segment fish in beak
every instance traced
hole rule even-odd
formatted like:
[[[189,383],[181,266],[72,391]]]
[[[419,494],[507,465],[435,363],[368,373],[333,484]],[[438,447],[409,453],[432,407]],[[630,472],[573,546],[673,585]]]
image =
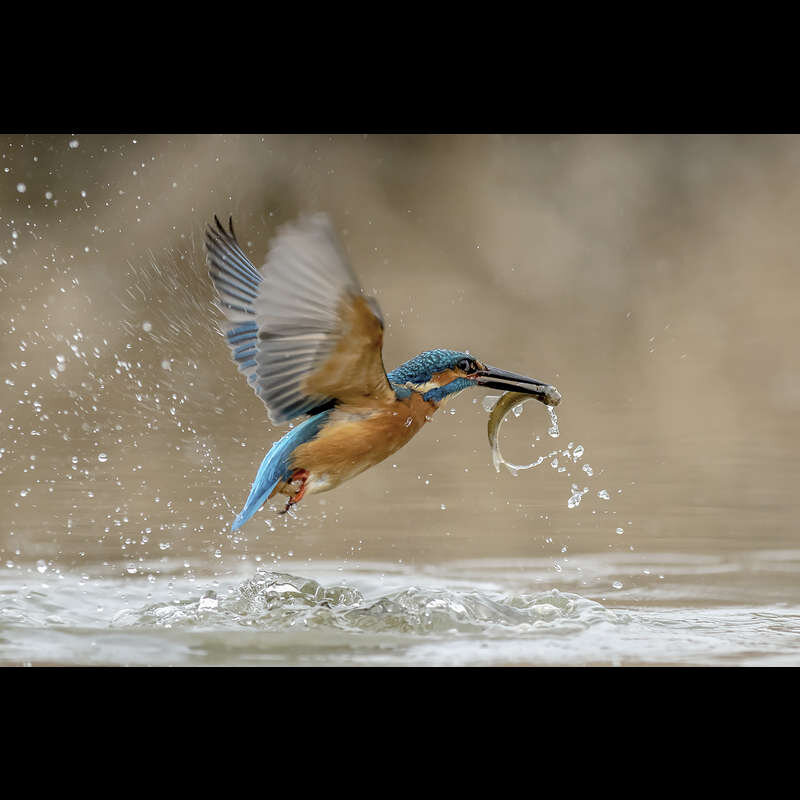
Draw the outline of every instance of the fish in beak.
[[[475,374],[476,385],[503,391],[510,391],[530,395],[546,405],[555,407],[561,400],[561,395],[555,387],[540,381],[518,374],[487,365],[486,365]]]

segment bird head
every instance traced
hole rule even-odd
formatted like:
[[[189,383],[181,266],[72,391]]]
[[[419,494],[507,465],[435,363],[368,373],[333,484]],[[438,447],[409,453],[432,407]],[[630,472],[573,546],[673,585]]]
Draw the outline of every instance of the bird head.
[[[422,393],[424,400],[438,403],[446,397],[476,386],[529,394],[547,405],[556,406],[562,397],[553,386],[534,379],[485,364],[468,353],[443,349],[425,351],[388,374],[389,382],[396,388]]]

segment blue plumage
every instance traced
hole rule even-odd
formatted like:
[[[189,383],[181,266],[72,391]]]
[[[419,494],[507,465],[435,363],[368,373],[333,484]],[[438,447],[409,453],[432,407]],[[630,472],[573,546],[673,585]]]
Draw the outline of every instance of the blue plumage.
[[[253,483],[250,493],[244,506],[237,516],[232,526],[232,530],[237,530],[257,512],[280,481],[287,481],[291,476],[289,460],[294,450],[300,445],[314,438],[328,419],[331,411],[326,411],[311,417],[292,429],[273,445],[263,460]]]
[[[404,384],[408,382],[416,384],[422,384],[430,380],[433,374],[452,368],[461,359],[471,359],[470,355],[466,353],[444,349],[435,349],[421,353],[398,367],[387,375],[391,384]]]
[[[446,397],[457,393],[473,386],[475,383],[465,378],[458,378],[446,385],[428,391],[423,394],[423,399],[429,402],[431,401],[439,403]]]
[[[231,328],[225,335],[232,350],[233,357],[239,366],[239,370],[243,372],[256,365],[255,355],[258,342],[258,328],[256,322],[248,322]]]
[[[241,342],[249,340],[257,340],[257,336],[258,328],[256,322],[247,322],[232,328],[227,332],[226,336],[230,345],[232,346]]]
[[[453,369],[458,361],[471,358],[470,354],[444,349],[436,349],[422,353],[398,367],[387,375],[389,381],[393,386],[398,398],[407,397],[410,391],[406,384],[411,384],[416,387],[423,386],[431,381],[434,374],[442,372],[448,369]],[[437,387],[426,391],[423,395],[424,400],[439,402],[445,397],[474,385],[472,381],[462,378],[458,378],[445,386]]]

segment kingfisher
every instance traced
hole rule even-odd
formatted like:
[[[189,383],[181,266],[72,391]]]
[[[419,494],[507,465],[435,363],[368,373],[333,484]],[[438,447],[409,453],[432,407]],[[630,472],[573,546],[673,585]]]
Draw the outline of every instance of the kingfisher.
[[[217,294],[216,307],[223,313],[222,331],[241,373],[266,406],[271,423],[278,425],[303,417],[265,454],[247,499],[231,526],[236,531],[277,493],[289,497],[282,514],[310,494],[331,490],[377,464],[406,444],[431,418],[443,400],[473,386],[524,393],[550,404],[561,396],[547,383],[487,365],[467,352],[438,348],[421,353],[386,374],[382,356],[384,321],[377,300],[364,294],[328,216],[317,212],[281,227],[272,241],[263,267],[257,270],[238,243],[230,217],[227,231],[217,217],[206,228],[207,265]]]

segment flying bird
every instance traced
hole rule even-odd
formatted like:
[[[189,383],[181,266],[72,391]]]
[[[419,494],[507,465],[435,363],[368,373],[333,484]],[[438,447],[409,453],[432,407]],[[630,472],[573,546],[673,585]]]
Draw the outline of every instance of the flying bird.
[[[281,228],[272,242],[264,266],[257,270],[239,245],[230,219],[227,231],[217,218],[206,229],[207,264],[218,295],[217,306],[225,317],[221,327],[239,370],[265,405],[273,425],[305,417],[272,446],[260,465],[247,500],[231,527],[236,531],[276,494],[289,496],[283,514],[308,494],[331,490],[380,462],[406,444],[432,416],[443,399],[473,386],[526,393],[554,406],[561,396],[549,384],[487,365],[466,352],[436,348],[420,354],[386,374],[382,357],[384,322],[376,298],[365,296],[327,215],[315,213]]]

